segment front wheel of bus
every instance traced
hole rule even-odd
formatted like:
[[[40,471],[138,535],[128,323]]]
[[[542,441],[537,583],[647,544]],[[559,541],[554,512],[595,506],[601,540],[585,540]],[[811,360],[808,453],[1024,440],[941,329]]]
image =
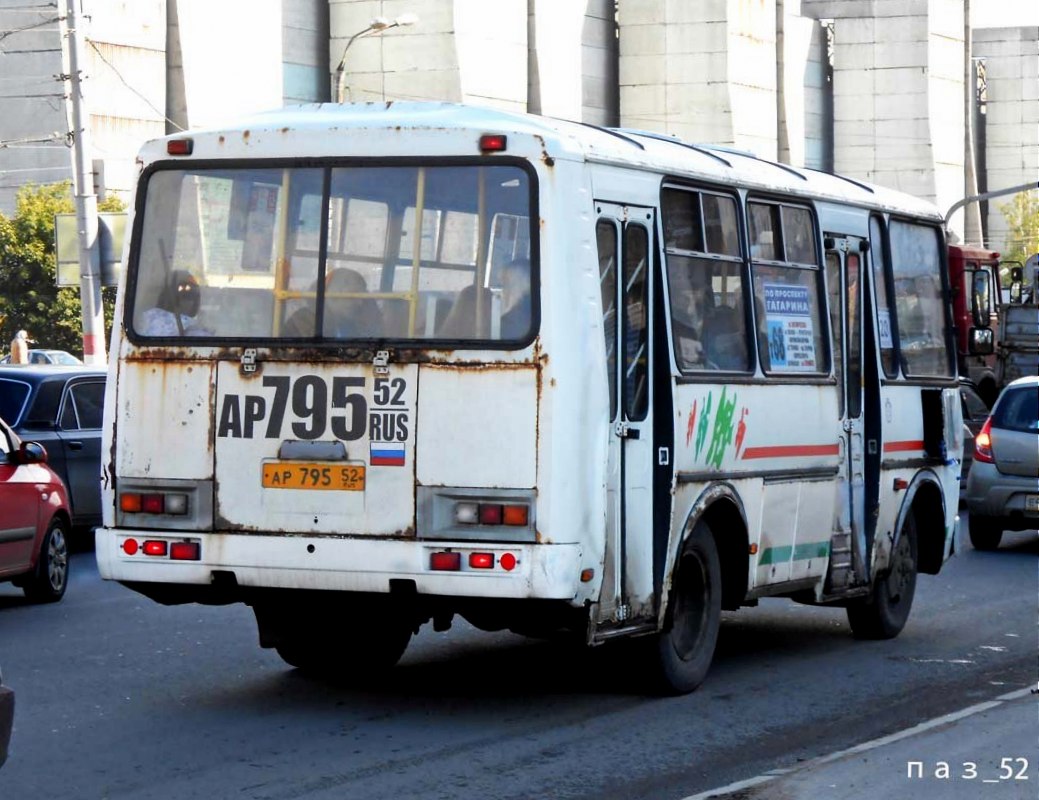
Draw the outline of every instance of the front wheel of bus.
[[[898,635],[906,624],[914,598],[917,575],[917,538],[914,514],[910,511],[907,515],[899,538],[892,553],[888,570],[878,573],[870,597],[847,606],[847,615],[854,637],[861,639],[890,639]]]
[[[719,634],[722,589],[720,561],[711,529],[702,519],[696,526],[684,545],[675,568],[670,602],[664,630],[657,637],[657,651],[660,682],[664,691],[675,694],[691,692],[704,681],[712,660]]]

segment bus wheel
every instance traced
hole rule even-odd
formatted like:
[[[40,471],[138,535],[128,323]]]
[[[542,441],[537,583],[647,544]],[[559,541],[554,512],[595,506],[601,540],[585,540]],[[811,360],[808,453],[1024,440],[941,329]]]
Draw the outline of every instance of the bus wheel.
[[[877,575],[870,597],[855,602],[847,607],[847,615],[854,637],[861,639],[890,639],[898,635],[906,624],[914,598],[917,575],[917,539],[914,513],[910,511],[906,516],[899,539],[892,553],[889,568]]]
[[[722,589],[720,560],[712,533],[707,523],[700,520],[685,543],[676,565],[665,628],[656,639],[660,687],[666,692],[676,694],[691,692],[704,681],[712,660],[719,634]]]
[[[336,678],[370,677],[394,666],[403,654],[411,638],[411,629],[402,623],[394,625],[390,620],[382,619],[379,626],[372,624],[352,625],[343,632],[304,630],[283,636],[275,648],[280,657],[287,663],[304,671]]]

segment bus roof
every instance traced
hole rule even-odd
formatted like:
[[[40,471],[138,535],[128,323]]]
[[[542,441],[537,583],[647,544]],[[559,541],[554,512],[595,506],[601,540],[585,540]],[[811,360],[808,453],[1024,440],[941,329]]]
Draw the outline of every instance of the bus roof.
[[[663,133],[600,126],[485,107],[436,102],[384,102],[373,103],[294,105],[257,114],[219,128],[192,130],[147,143],[140,153],[145,162],[166,159],[166,140],[192,138],[194,146],[192,159],[326,157],[470,156],[479,154],[478,137],[483,133],[505,134],[508,138],[507,153],[553,164],[556,159],[585,161],[644,169],[680,178],[739,185],[758,190],[830,200],[943,220],[937,206],[914,196],[854,179],[770,161],[746,152],[716,145],[690,143]]]

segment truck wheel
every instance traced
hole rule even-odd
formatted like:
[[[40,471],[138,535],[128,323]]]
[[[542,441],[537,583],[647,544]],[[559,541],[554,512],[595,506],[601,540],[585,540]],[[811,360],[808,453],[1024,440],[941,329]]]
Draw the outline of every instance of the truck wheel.
[[[1002,524],[997,518],[970,515],[968,519],[970,541],[975,549],[981,551],[989,551],[996,550],[1000,543],[1003,532]]]
[[[69,566],[68,557],[68,543],[65,524],[60,518],[54,518],[51,522],[42,542],[39,558],[34,572],[26,578],[22,586],[24,593],[29,600],[40,603],[56,602],[62,599],[67,588]]]
[[[676,565],[664,630],[656,637],[658,684],[665,693],[678,694],[691,692],[703,682],[712,661],[719,633],[722,589],[720,560],[711,530],[705,521],[700,520],[683,546]]]
[[[854,637],[861,639],[890,639],[898,635],[904,627],[910,612],[914,596],[917,577],[917,539],[914,513],[910,510],[905,519],[900,536],[894,547],[888,568],[876,576],[871,594],[868,598],[857,600],[847,607],[847,615]]]

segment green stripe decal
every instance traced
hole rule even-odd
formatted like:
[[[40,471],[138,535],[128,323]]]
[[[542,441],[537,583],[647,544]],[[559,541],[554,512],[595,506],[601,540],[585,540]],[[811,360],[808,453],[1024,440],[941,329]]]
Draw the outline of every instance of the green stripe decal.
[[[767,548],[761,552],[757,566],[763,566],[791,561],[806,560],[816,558],[824,558],[828,556],[829,550],[829,541],[801,543],[795,546],[783,546]]]

